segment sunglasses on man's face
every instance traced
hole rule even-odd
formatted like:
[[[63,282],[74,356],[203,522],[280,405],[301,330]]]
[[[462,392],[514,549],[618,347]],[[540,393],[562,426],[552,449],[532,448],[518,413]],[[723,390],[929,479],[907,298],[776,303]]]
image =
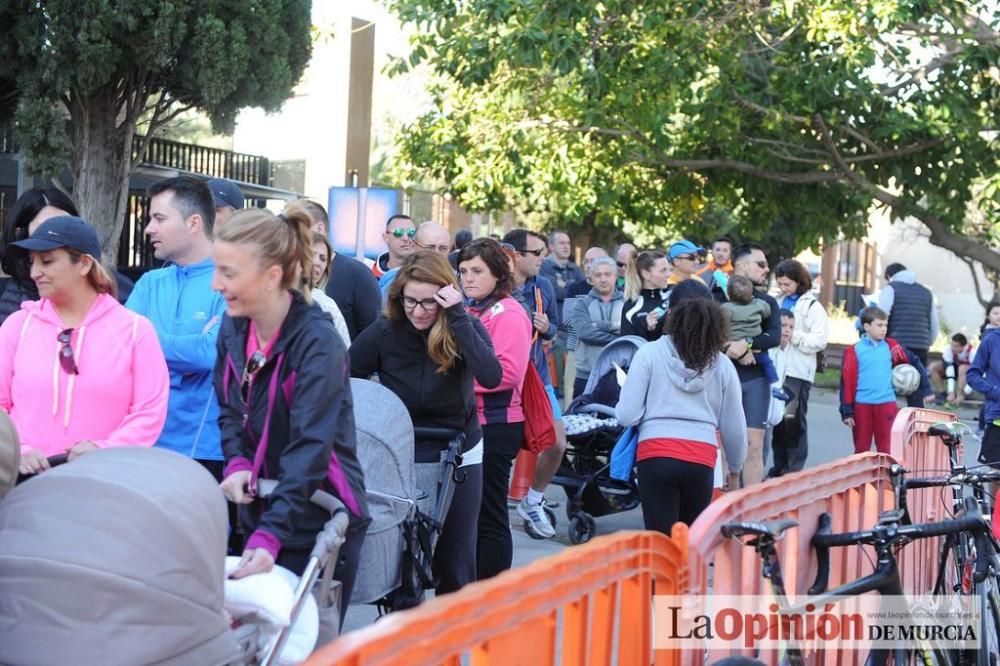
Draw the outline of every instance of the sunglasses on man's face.
[[[526,256],[530,254],[536,257],[540,257],[545,252],[545,248],[539,248],[532,250],[526,249],[522,250],[518,250],[518,253],[522,255],[522,256]]]
[[[400,239],[405,235],[411,239],[415,236],[416,230],[413,228],[405,229],[407,228],[395,228],[391,233],[395,238]]]
[[[68,374],[79,375],[78,368],[75,362],[74,354],[70,344],[73,330],[71,327],[60,332],[57,337],[58,342],[62,344],[59,353],[59,359],[62,369]]]
[[[681,260],[696,261],[697,257],[693,255],[679,255],[673,260]]]

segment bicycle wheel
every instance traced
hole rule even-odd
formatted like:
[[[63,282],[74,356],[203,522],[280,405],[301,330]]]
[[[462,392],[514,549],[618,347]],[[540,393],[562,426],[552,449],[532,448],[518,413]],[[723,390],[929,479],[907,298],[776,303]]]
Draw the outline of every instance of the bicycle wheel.
[[[995,576],[991,575],[976,588],[980,603],[980,647],[977,660],[978,666],[1000,666],[1000,590]]]

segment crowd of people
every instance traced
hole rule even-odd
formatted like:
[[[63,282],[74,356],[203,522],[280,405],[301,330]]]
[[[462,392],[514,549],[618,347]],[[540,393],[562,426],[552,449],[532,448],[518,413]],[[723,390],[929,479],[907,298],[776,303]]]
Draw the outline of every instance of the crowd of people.
[[[18,199],[5,224],[0,321],[0,403],[21,434],[21,474],[44,474],[55,455],[74,459],[98,448],[156,445],[195,460],[215,477],[231,506],[232,548],[243,557],[234,578],[266,571],[279,564],[301,573],[325,515],[308,500],[317,488],[333,493],[350,511],[350,528],[334,574],[349,595],[369,519],[362,468],[357,455],[350,377],[375,379],[402,399],[414,425],[464,432],[463,471],[433,557],[440,594],[509,569],[513,552],[507,500],[512,467],[527,438],[526,377],[536,375],[544,387],[556,434],[539,456],[531,485],[516,510],[542,538],[556,534],[545,510],[545,492],[563,461],[567,445],[562,409],[585,392],[600,350],[623,335],[641,342],[623,381],[615,413],[620,424],[638,429],[637,486],[646,528],[667,532],[675,521],[692,522],[710,501],[720,470],[731,489],[803,469],[807,458],[809,395],[829,337],[828,313],[815,297],[809,268],[792,258],[773,268],[777,299],[768,293],[772,272],[764,246],[719,237],[705,248],[686,238],[660,249],[590,247],[577,267],[569,233],[514,229],[501,238],[477,238],[394,214],[382,234],[388,250],[369,265],[334,251],[328,240],[329,219],[322,205],[306,200],[290,203],[281,214],[243,206],[242,194],[232,182],[179,177],[152,185],[146,237],[162,267],[145,273],[135,284],[103,266],[97,233],[59,190],[31,190]],[[937,323],[929,293],[902,267],[891,266],[883,301],[861,313],[862,339],[845,353],[842,416],[853,431],[856,451],[885,448],[896,407],[891,367],[906,362],[923,369]],[[956,335],[944,362],[929,365],[930,376],[948,384],[949,399],[960,403],[968,386],[987,394],[987,440],[1000,447],[1000,341],[986,334],[975,359],[965,336]],[[446,441],[415,441],[415,462],[438,461]],[[257,499],[259,479],[274,478],[278,486],[266,502]],[[1000,326],[1000,306],[989,311],[987,332]],[[769,432],[773,464],[765,473],[765,434]],[[926,380],[911,398],[922,402],[932,393]]]

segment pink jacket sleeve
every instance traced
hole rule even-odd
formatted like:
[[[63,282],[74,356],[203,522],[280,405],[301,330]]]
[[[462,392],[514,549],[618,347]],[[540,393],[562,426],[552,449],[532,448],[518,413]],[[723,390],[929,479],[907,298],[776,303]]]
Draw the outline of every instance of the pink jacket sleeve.
[[[531,337],[532,325],[522,307],[512,299],[502,299],[504,310],[492,316],[489,321],[488,329],[494,349],[502,370],[501,382],[494,388],[487,390],[476,384],[477,392],[489,393],[521,388],[530,358]]]
[[[136,334],[132,349],[133,390],[130,410],[117,428],[106,439],[94,441],[101,448],[128,446],[152,446],[160,437],[166,418],[170,383],[167,365],[155,331],[147,318],[139,316]]]
[[[13,378],[14,358],[17,347],[21,329],[24,323],[24,314],[21,310],[10,315],[0,327],[0,408],[5,412],[9,413],[12,406],[11,387]],[[22,452],[32,448],[22,441],[21,446]]]

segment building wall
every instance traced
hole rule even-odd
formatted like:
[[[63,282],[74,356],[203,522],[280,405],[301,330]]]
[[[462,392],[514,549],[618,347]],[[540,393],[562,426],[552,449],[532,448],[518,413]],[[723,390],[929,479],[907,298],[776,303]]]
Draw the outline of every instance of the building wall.
[[[890,224],[884,214],[873,215],[869,239],[877,244],[880,261],[876,268],[876,288],[880,289],[885,284],[883,278],[885,266],[897,262],[916,272],[918,281],[934,292],[942,325],[950,331],[977,335],[986,314],[976,295],[974,280],[968,266],[951,252],[930,244],[926,228],[914,219]],[[983,272],[977,265],[985,299],[994,294],[995,285],[988,283]]]

